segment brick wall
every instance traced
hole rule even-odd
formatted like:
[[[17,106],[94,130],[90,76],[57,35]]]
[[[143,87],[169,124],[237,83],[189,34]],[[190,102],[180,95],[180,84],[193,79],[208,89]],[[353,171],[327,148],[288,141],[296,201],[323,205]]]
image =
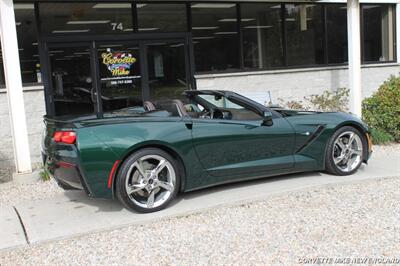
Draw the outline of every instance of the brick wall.
[[[318,94],[325,90],[334,90],[344,87],[348,87],[348,71],[346,67],[334,67],[332,68],[303,69],[295,70],[283,70],[255,72],[245,72],[230,74],[222,74],[200,75],[196,76],[197,85],[197,89],[212,89],[229,90],[237,92],[255,100],[261,103],[269,102],[268,92],[270,90],[274,105],[279,97],[286,101],[301,100],[306,96],[313,94]],[[399,75],[400,71],[400,66],[397,64],[383,65],[378,65],[363,67],[362,74],[363,97],[369,97],[379,86],[385,80],[391,75]]]
[[[41,136],[43,124],[42,117],[45,113],[45,106],[43,90],[39,89],[40,90],[28,90],[24,91],[24,99],[28,133],[32,163],[36,165],[40,163],[41,159],[40,152],[40,148]],[[5,168],[14,167],[14,156],[10,122],[9,116],[7,96],[6,92],[1,92],[0,95],[0,167]]]

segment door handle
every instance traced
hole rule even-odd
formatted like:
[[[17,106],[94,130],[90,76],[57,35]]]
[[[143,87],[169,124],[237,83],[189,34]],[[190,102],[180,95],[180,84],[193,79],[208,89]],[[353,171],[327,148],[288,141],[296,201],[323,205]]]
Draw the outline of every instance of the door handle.
[[[97,96],[96,98],[97,94],[98,93],[96,93],[94,88],[92,88],[91,91],[91,99],[93,103],[96,103],[97,101]]]
[[[185,121],[185,125],[187,128],[187,129],[191,130],[193,127],[193,122],[191,121]]]
[[[245,125],[245,129],[252,129],[257,128],[260,126],[252,125]]]

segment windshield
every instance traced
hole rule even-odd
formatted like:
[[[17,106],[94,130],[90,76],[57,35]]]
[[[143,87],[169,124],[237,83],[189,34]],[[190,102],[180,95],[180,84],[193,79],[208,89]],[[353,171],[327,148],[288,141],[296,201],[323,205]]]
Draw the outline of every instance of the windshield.
[[[202,94],[200,94],[197,96],[206,101],[212,105],[216,107],[222,108],[226,108],[243,109],[243,107],[236,104],[231,101],[226,97],[218,95]]]

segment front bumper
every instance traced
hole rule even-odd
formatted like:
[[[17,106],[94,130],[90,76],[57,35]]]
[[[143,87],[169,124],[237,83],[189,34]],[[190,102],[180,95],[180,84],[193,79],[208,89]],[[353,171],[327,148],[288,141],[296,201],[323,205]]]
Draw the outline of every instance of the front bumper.
[[[367,131],[366,135],[367,143],[367,153],[365,157],[364,158],[364,163],[366,163],[367,164],[371,157],[373,152],[372,149],[372,140],[369,133]]]

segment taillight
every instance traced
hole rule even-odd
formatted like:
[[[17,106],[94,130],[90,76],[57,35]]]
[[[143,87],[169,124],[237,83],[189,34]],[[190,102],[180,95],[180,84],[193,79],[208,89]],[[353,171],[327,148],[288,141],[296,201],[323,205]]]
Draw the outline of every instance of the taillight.
[[[76,133],[73,131],[56,131],[53,136],[53,140],[56,142],[59,142],[69,144],[74,144],[76,140]]]

